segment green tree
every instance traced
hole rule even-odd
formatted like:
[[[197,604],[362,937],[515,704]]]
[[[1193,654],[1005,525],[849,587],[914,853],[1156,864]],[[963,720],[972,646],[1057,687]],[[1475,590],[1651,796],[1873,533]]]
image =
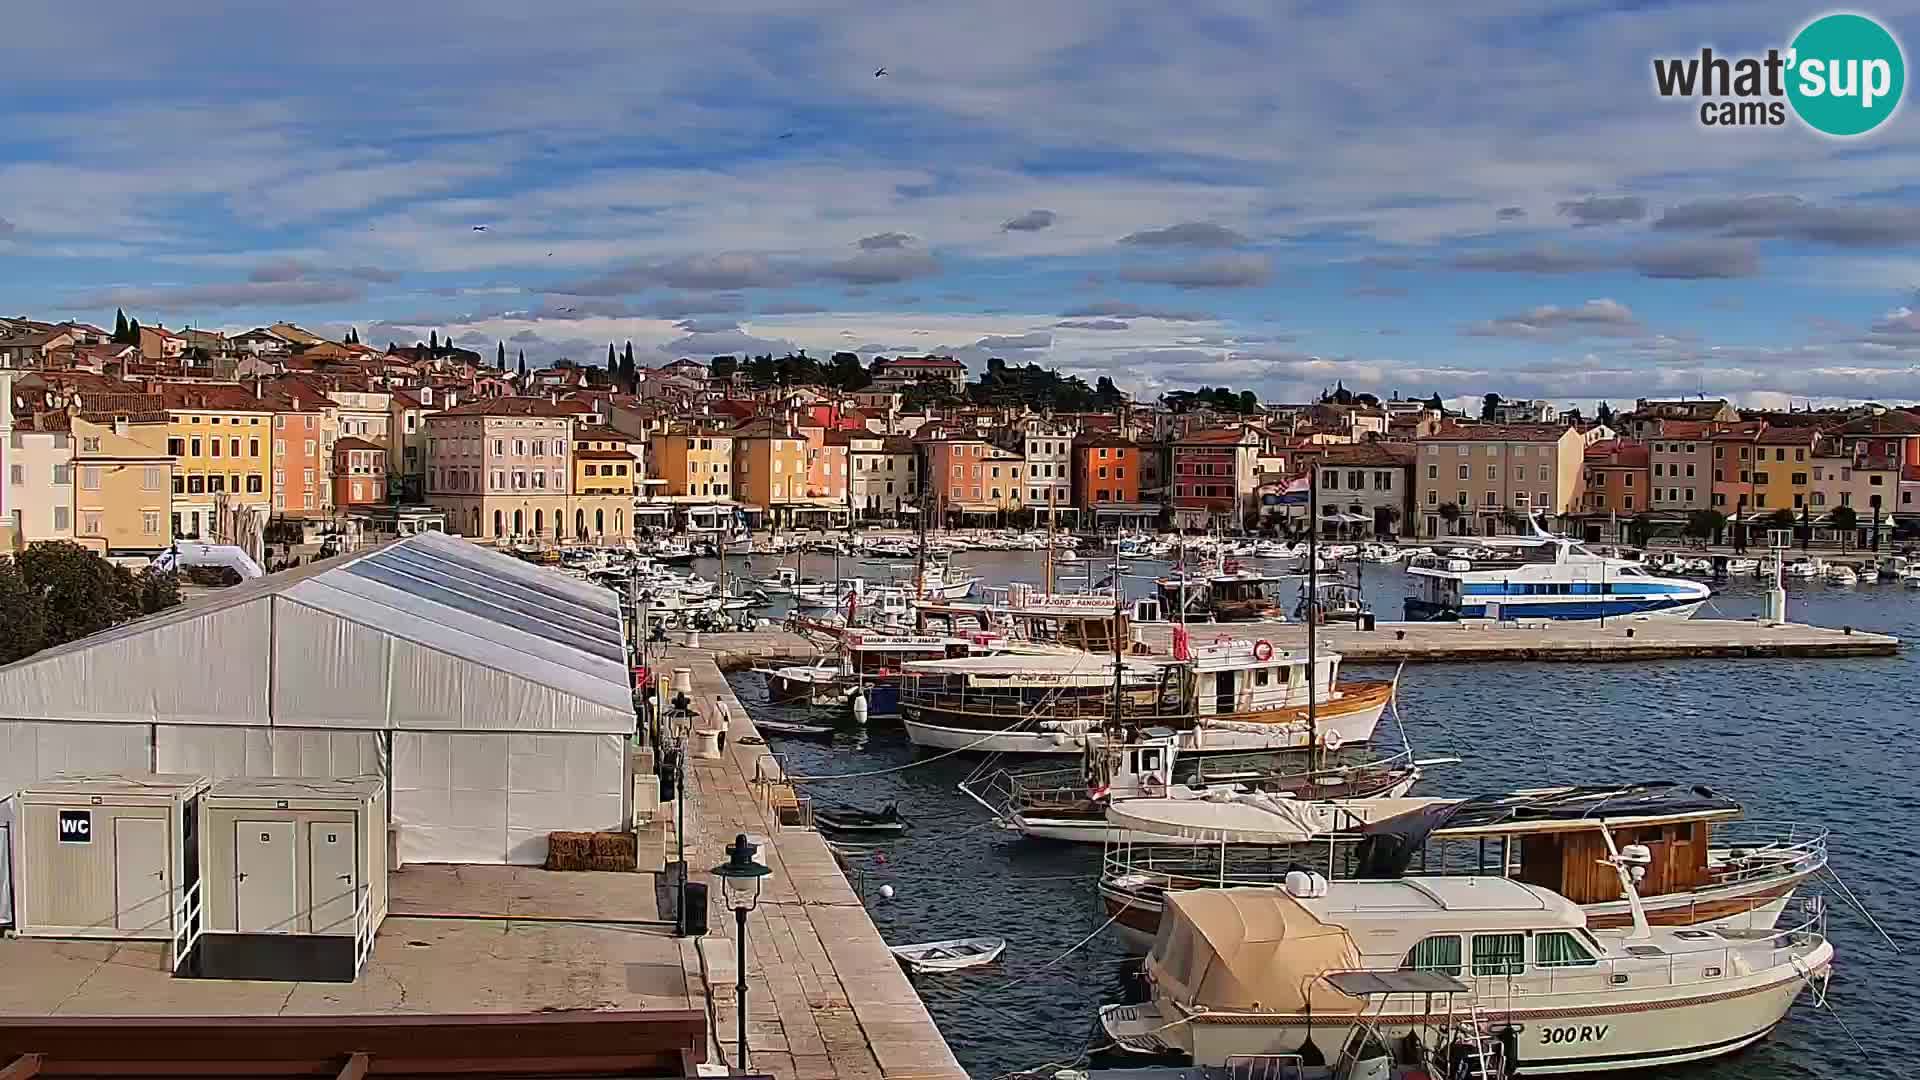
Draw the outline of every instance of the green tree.
[[[527,367],[524,349],[518,350],[518,375],[523,383],[527,376]]]
[[[0,609],[6,612],[4,627],[0,629],[0,663],[9,663],[38,651],[46,645],[46,612],[44,600],[39,592],[30,587],[21,572],[15,558],[0,556]]]
[[[709,372],[711,377],[718,380],[728,380],[738,371],[739,367],[737,358],[731,355],[720,355],[712,358],[709,367]]]
[[[112,339],[113,343],[124,344],[128,343],[127,338],[129,327],[128,321],[123,309],[116,308],[116,319]]]
[[[46,616],[46,645],[60,644],[109,628],[140,612],[138,605],[116,578],[114,566],[96,554],[70,541],[49,541],[30,544],[14,558],[28,587],[41,597]]]
[[[430,353],[437,356],[441,352],[437,331],[430,330],[430,335],[428,345]]]
[[[1124,397],[1109,376],[1098,376],[1094,390],[1096,404],[1102,411],[1111,411],[1118,408],[1123,403]]]
[[[1689,514],[1684,529],[1685,535],[1703,542],[1719,543],[1726,524],[1726,516],[1717,510],[1703,509],[1693,511]]]
[[[610,376],[617,376],[619,373],[619,363],[615,345],[609,341],[607,348],[607,355],[606,368]]]
[[[1257,394],[1249,389],[1240,393],[1237,406],[1240,413],[1247,414],[1260,413],[1261,407]]]
[[[624,349],[620,362],[618,383],[627,393],[636,393],[638,385],[638,375],[637,368],[634,358],[632,341],[627,340]]]
[[[124,567],[116,567],[116,582],[127,605],[143,615],[150,614],[175,606],[183,602],[178,575],[172,572],[165,572],[147,568],[136,572]]]
[[[1436,391],[1428,400],[1426,404],[1428,408],[1438,413],[1444,413],[1445,409],[1443,399]]]
[[[1487,393],[1483,398],[1480,420],[1490,422],[1495,418],[1496,412],[1503,399],[1498,393]]]
[[[1850,506],[1842,505],[1834,509],[1831,514],[1831,523],[1840,538],[1843,551],[1849,549],[1858,523],[1858,513]]]
[[[141,327],[137,318],[133,318],[129,320],[128,339],[125,343],[131,345],[138,346],[140,341]]]
[[[850,392],[860,390],[870,385],[872,380],[870,375],[855,353],[842,351],[833,354],[821,373],[826,386]]]
[[[507,364],[504,346],[504,341],[500,340],[497,344],[496,363],[497,368],[502,371],[506,370]]]
[[[1596,420],[1600,425],[1611,426],[1614,419],[1614,413],[1609,403],[1603,400],[1598,405],[1596,411]]]
[[[752,356],[747,365],[747,372],[750,383],[757,388],[763,388],[773,386],[778,376],[778,370],[771,353]]]
[[[1455,527],[1462,515],[1462,511],[1456,503],[1449,501],[1440,504],[1437,511],[1438,515],[1446,525],[1446,535],[1455,535]]]

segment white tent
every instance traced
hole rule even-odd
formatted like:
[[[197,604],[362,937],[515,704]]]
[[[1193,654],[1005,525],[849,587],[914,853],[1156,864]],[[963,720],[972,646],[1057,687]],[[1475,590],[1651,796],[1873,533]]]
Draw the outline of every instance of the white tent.
[[[349,776],[378,771],[389,778],[393,818],[403,861],[539,863],[550,831],[615,828],[624,820],[629,792],[625,740],[634,727],[624,631],[616,595],[444,534],[428,531],[363,553],[252,581],[200,600],[0,667],[0,797],[59,770],[136,769],[213,775]]]

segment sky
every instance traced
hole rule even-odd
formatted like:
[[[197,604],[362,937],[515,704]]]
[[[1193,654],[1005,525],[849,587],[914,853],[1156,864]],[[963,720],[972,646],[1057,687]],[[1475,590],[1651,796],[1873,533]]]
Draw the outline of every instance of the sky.
[[[800,349],[1037,362],[1144,394],[1216,384],[1297,402],[1331,387],[1468,402],[1488,392],[1576,405],[1706,393],[1761,406],[1920,399],[1920,123],[1909,104],[1869,136],[1833,140],[1800,125],[1716,130],[1652,89],[1653,58],[1782,48],[1822,8],[1772,2],[1134,3],[1129,0],[947,3],[715,0],[686,8],[600,0],[171,4],[13,0],[0,41],[0,312],[110,324],[117,306],[148,323],[241,329],[282,319],[381,345],[444,336],[483,352],[603,362],[607,343],[632,341],[641,361]],[[1920,41],[1920,5],[1863,8],[1904,41]]]

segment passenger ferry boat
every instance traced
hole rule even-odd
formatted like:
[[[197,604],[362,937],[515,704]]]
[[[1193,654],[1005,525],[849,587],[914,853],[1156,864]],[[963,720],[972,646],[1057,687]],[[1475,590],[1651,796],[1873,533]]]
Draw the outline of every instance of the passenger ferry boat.
[[[1547,535],[1536,526],[1536,536],[1480,539],[1484,557],[1438,555],[1419,558],[1406,568],[1414,594],[1406,598],[1405,609],[1408,620],[1497,619],[1593,619],[1629,616],[1685,619],[1692,616],[1711,594],[1709,587],[1696,581],[1656,576],[1635,561],[1597,555],[1575,540]]]
[[[1251,799],[1187,803],[1128,801],[1113,804],[1107,816],[1115,836],[1105,854],[1100,893],[1123,943],[1141,952],[1153,942],[1168,893],[1182,889],[1276,884],[1294,865],[1310,864],[1340,878],[1398,879],[1408,874],[1506,877],[1551,889],[1583,907],[1592,927],[1628,926],[1632,911],[1606,862],[1608,837],[1646,849],[1652,859],[1636,886],[1646,915],[1653,924],[1761,931],[1775,926],[1799,888],[1827,866],[1827,831],[1803,824],[1743,820],[1740,803],[1708,791],[1662,783],[1532,790],[1467,799],[1382,798],[1340,803],[1263,804]],[[1126,842],[1139,835],[1172,835],[1176,841]]]
[[[1133,655],[1117,657],[1086,653],[935,660],[908,662],[900,712],[910,740],[918,746],[1006,753],[1075,754],[1105,725],[1170,728],[1181,754],[1306,748],[1314,738],[1324,751],[1369,741],[1394,692],[1393,681],[1338,679],[1339,653],[1319,652],[1309,682],[1307,655],[1274,648],[1269,642],[1221,639],[1192,649],[1186,658]],[[1309,700],[1314,704],[1310,734]]]
[[[1410,992],[1369,1000],[1322,985],[1328,972],[1430,972],[1463,982],[1471,993],[1476,1024],[1503,1042],[1506,1068],[1524,1076],[1588,1073],[1671,1065],[1729,1054],[1768,1036],[1804,989],[1823,997],[1835,954],[1817,901],[1789,929],[1747,930],[1657,927],[1648,923],[1635,887],[1653,858],[1638,845],[1616,846],[1602,829],[1609,855],[1602,868],[1614,876],[1632,911],[1630,928],[1595,929],[1580,906],[1545,886],[1494,877],[1419,877],[1393,881],[1329,881],[1317,874],[1295,870],[1282,887],[1205,889],[1175,893],[1144,969],[1152,994],[1147,1004],[1110,1006],[1100,1011],[1104,1031],[1121,1048],[1143,1054],[1185,1052],[1197,1066],[1222,1066],[1232,1060],[1300,1055],[1313,1045],[1340,1046],[1363,1016],[1387,1042],[1424,1028],[1432,995]]]

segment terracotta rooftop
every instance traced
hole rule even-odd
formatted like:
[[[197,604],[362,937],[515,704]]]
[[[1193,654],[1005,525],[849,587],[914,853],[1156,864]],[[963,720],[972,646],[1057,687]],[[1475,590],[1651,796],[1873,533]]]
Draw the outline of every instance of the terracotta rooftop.
[[[1920,417],[1904,410],[1890,410],[1882,413],[1858,417],[1829,429],[1829,433],[1845,436],[1907,436],[1920,435]]]
[[[357,437],[344,437],[335,441],[334,450],[369,450],[385,452],[386,448],[376,443]]]
[[[436,416],[510,416],[568,418],[591,412],[591,407],[582,402],[568,401],[555,402],[545,397],[498,397],[465,402],[452,408],[440,411]]]
[[[1432,441],[1540,442],[1547,443],[1558,442],[1569,429],[1565,425],[1551,424],[1499,424],[1485,423],[1467,424],[1445,423],[1427,438]]]
[[[1590,468],[1645,468],[1649,465],[1650,450],[1645,444],[1607,440],[1590,445],[1585,451],[1585,465]]]

